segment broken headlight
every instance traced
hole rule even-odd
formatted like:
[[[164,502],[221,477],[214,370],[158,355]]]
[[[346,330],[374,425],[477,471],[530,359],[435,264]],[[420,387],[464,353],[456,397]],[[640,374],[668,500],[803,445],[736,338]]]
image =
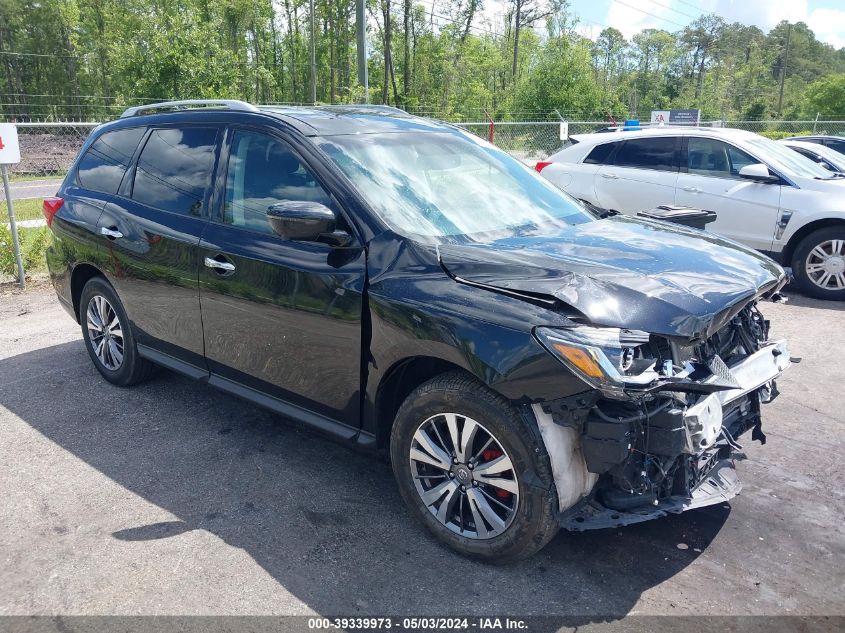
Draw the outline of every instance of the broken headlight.
[[[659,377],[655,368],[656,360],[649,351],[649,333],[638,331],[580,325],[572,328],[557,328],[539,327],[535,329],[535,336],[541,344],[579,377],[592,387],[601,391],[607,398],[626,399],[625,388],[644,387]]]

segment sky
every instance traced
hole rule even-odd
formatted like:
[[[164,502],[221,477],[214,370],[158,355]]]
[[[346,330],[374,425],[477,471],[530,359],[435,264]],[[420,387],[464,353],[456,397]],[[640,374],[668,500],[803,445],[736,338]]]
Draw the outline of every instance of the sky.
[[[585,35],[594,39],[606,25],[619,29],[629,39],[634,34],[645,28],[660,28],[671,31],[677,31],[703,13],[715,13],[727,21],[759,26],[765,33],[782,20],[806,22],[820,41],[826,42],[837,48],[845,47],[845,2],[841,0],[571,0],[572,11],[578,16],[580,24],[579,30]]]
[[[627,39],[645,28],[660,28],[670,31],[678,31],[702,14],[715,13],[728,22],[738,22],[748,25],[755,25],[766,33],[783,19],[794,23],[800,21],[806,22],[818,39],[837,48],[845,47],[845,0],[570,0],[572,12],[577,16],[579,23],[578,31],[594,40],[606,26],[613,26],[622,32]],[[500,24],[506,4],[505,0],[485,0],[483,13],[489,20],[484,27],[477,27],[477,32],[483,32],[484,28]],[[430,9],[433,2],[438,9],[443,0],[414,0]]]

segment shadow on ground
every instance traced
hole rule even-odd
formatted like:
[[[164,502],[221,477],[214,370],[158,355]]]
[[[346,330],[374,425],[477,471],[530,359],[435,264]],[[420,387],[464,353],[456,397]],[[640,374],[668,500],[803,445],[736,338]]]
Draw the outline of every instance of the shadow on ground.
[[[0,367],[0,403],[52,441],[137,495],[177,516],[178,520],[128,527],[105,537],[129,541],[164,539],[192,530],[205,530],[244,550],[284,588],[321,615],[501,614],[577,616],[577,623],[628,614],[643,592],[682,571],[715,539],[730,513],[728,506],[719,506],[619,530],[559,534],[543,552],[528,561],[505,567],[486,566],[457,556],[438,544],[403,508],[388,465],[291,426],[267,412],[165,371],[146,384],[126,391],[106,385],[92,367],[80,340],[8,358]],[[39,376],[39,394],[48,394],[51,406],[14,385],[27,376]]]

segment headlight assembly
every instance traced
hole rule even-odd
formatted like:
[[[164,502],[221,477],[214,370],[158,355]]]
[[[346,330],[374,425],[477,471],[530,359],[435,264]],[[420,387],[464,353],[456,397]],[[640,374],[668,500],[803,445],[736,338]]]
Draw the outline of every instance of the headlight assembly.
[[[539,327],[535,329],[535,336],[543,346],[590,386],[601,391],[607,398],[626,399],[625,388],[646,386],[659,377],[655,367],[656,361],[648,351],[649,334],[645,332],[580,325],[572,328],[557,328]]]

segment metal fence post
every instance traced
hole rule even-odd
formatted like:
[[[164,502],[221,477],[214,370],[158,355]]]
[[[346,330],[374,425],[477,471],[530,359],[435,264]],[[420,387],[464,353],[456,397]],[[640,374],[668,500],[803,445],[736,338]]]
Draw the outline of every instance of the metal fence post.
[[[18,235],[12,201],[7,168],[7,164],[0,164],[0,171],[2,171],[2,178],[5,194],[10,225],[10,229],[12,236],[13,245],[18,273],[18,279],[20,288],[25,288],[25,272],[23,266]]]

